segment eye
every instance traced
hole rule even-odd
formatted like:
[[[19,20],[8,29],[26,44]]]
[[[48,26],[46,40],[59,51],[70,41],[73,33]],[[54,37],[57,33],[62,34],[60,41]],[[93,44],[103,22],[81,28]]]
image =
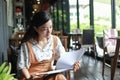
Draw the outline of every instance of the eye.
[[[48,29],[44,27],[43,29],[42,27],[42,30],[46,30]]]
[[[51,26],[48,28],[51,29],[53,27]]]

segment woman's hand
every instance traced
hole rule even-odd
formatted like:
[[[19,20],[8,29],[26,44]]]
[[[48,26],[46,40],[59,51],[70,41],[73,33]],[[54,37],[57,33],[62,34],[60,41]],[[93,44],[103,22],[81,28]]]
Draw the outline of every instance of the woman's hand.
[[[78,61],[74,63],[74,66],[73,69],[75,73],[80,67],[80,62]]]
[[[27,68],[23,68],[22,71],[22,72],[26,79],[29,79],[31,77],[29,71],[28,73],[28,69]]]
[[[30,78],[26,79],[27,80],[34,80],[32,75]]]

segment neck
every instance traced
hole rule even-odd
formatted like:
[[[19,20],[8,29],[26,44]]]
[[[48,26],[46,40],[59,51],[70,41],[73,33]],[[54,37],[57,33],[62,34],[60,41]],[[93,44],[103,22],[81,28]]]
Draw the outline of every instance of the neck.
[[[48,39],[46,38],[39,38],[38,41],[39,47],[40,45],[42,49],[43,48],[48,44]]]

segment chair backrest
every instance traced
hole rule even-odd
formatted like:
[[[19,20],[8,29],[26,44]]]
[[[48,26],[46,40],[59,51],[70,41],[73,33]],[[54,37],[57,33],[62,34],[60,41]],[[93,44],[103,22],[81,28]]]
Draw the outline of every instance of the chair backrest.
[[[21,41],[25,34],[25,32],[16,32],[15,36],[16,37],[9,40],[10,45],[15,46],[13,47],[18,47],[18,46],[21,42]]]
[[[104,36],[103,40],[104,44],[103,42],[104,46],[112,46],[116,45],[116,40],[115,39],[111,39],[109,38],[114,38],[118,37],[118,33],[116,29],[107,29],[103,31],[103,36]]]
[[[19,38],[23,38],[25,34],[25,32],[16,32],[16,36],[14,37]]]
[[[57,35],[58,36],[62,35],[62,31],[58,31],[54,30],[52,32],[53,35]]]
[[[116,48],[115,53],[116,56],[118,57],[120,50],[120,38],[117,38]]]
[[[102,50],[103,48],[103,37],[97,37],[99,36],[96,37],[98,44],[98,45]]]
[[[62,43],[65,48],[66,51],[68,51],[68,36],[59,36],[60,39]]]
[[[118,63],[120,61],[120,38],[118,38],[116,39],[117,42],[116,42],[116,49],[115,49],[114,64],[113,64],[115,67],[114,68],[116,68],[117,65],[119,65],[119,63]],[[115,73],[115,69],[113,70],[114,72],[111,73]],[[117,63],[118,63],[118,64]]]
[[[83,31],[82,44],[84,45],[85,44],[89,45],[90,44],[94,44],[94,30],[92,29],[87,29],[83,30]]]
[[[16,38],[15,36],[16,42],[18,45],[20,44],[22,39],[24,36],[26,32],[16,32]]]

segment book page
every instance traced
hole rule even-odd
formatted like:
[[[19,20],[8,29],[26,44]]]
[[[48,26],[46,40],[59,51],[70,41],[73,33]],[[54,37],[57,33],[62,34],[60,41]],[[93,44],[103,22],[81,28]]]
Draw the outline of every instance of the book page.
[[[76,61],[79,61],[85,52],[86,50],[86,48],[81,48],[81,49],[73,51],[63,53],[58,60],[56,64],[56,69],[73,69],[73,66]]]
[[[36,73],[35,76],[43,75],[47,74],[51,74],[64,72],[70,70],[68,69],[57,69],[59,70],[55,70],[46,72],[40,73]]]
[[[41,73],[36,73],[35,75],[37,76],[47,74],[51,74],[58,73],[70,70],[74,69],[73,68],[73,66],[76,61],[79,61],[85,52],[87,50],[85,48],[81,48],[81,49],[73,51],[63,53],[58,60],[56,64],[56,69],[52,71],[45,72]]]

